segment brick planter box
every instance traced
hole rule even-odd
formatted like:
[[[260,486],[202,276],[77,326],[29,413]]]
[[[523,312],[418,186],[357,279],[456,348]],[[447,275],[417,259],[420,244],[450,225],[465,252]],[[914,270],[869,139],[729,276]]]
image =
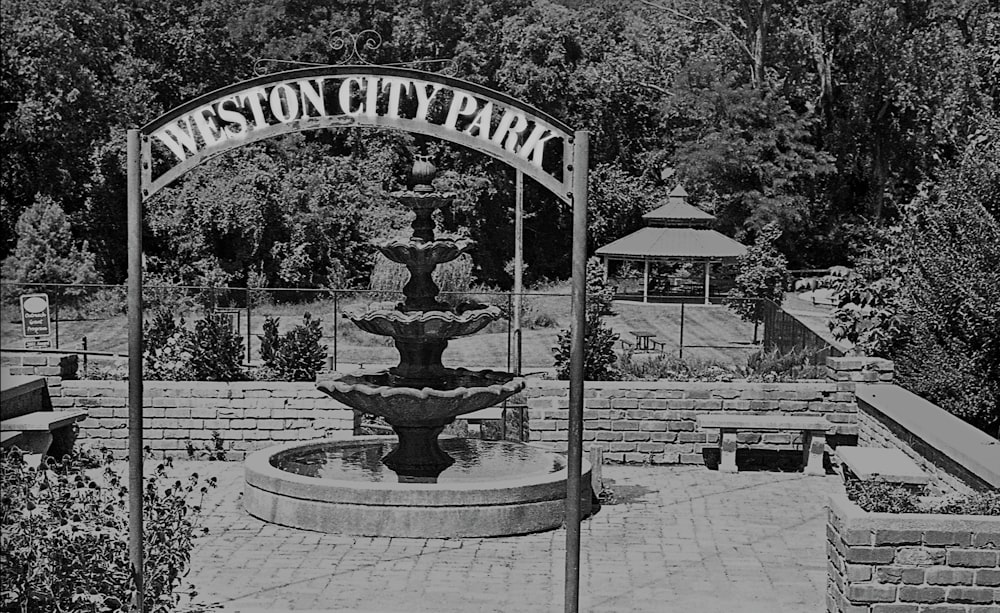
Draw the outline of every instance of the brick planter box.
[[[995,613],[1000,610],[1000,517],[927,514],[870,513],[862,510],[843,494],[831,495],[827,527],[828,574],[827,613]]]

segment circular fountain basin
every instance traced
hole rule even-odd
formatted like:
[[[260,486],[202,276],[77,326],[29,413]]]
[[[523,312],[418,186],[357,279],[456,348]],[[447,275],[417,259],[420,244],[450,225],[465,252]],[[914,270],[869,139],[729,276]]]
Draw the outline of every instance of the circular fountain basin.
[[[375,436],[288,444],[250,454],[245,463],[246,484],[243,504],[249,513],[263,520],[287,526],[340,534],[426,538],[477,537],[523,534],[560,527],[564,521],[567,472],[563,456],[519,443],[453,438],[441,439],[441,447],[456,459],[455,464],[441,474],[436,483],[398,483],[396,474],[380,463],[383,456],[394,446],[395,437]],[[588,515],[591,507],[590,465],[584,460],[580,509]]]

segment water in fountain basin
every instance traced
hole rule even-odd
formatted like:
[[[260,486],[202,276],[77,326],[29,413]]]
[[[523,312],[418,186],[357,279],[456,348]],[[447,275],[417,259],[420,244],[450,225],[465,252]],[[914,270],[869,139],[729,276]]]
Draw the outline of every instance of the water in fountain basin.
[[[444,438],[439,441],[441,448],[455,459],[455,463],[443,472],[437,479],[438,484],[482,483],[554,473],[564,468],[565,464],[561,457],[539,449],[516,443],[456,438]],[[387,440],[349,441],[297,449],[274,456],[270,462],[278,469],[295,474],[323,479],[371,482],[395,482],[398,476],[381,462],[382,458],[395,446],[395,441]]]

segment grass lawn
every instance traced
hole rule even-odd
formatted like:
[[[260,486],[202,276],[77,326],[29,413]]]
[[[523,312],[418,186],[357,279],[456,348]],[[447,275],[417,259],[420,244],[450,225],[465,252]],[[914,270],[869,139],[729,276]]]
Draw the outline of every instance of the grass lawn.
[[[336,357],[338,369],[349,369],[358,365],[372,366],[396,364],[398,356],[391,339],[363,333],[341,315],[345,309],[366,309],[371,303],[370,299],[334,300],[329,299],[300,304],[284,304],[258,307],[252,310],[250,347],[252,360],[259,360],[259,336],[266,316],[280,317],[280,331],[286,332],[300,321],[306,311],[322,321],[328,354]],[[684,358],[743,365],[748,354],[753,351],[753,325],[742,321],[722,306],[686,305],[684,311]],[[570,326],[570,307],[569,284],[562,284],[524,298],[522,368],[526,372],[553,368],[552,348],[556,346],[558,332]],[[607,323],[625,340],[634,341],[631,330],[650,330],[667,343],[665,350],[669,355],[678,355],[681,307],[677,304],[646,304],[617,300]],[[507,368],[514,338],[507,320],[499,320],[476,335],[452,340],[444,355],[446,365],[453,366]],[[128,348],[127,320],[123,314],[106,318],[62,321],[58,322],[59,349],[82,350],[82,338],[86,337],[89,350],[125,354]],[[24,347],[17,311],[5,310],[2,328],[2,346],[6,348]],[[245,339],[247,327],[246,310],[240,315],[240,330]],[[189,322],[199,318],[196,313],[185,316]],[[503,297],[494,296],[493,301],[507,302]]]

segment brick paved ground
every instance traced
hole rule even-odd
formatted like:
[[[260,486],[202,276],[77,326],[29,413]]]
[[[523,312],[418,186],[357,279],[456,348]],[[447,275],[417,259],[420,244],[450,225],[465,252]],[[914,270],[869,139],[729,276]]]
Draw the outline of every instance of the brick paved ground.
[[[814,613],[823,610],[826,575],[824,502],[828,493],[840,487],[838,477],[806,477],[795,473],[751,472],[729,475],[699,467],[604,466],[605,479],[619,499],[582,524],[581,611],[666,612]],[[180,467],[217,475],[222,484],[208,502],[204,523],[211,532],[197,541],[190,578],[199,594],[195,601],[233,612],[303,610],[470,612],[479,611],[549,612],[563,610],[565,530],[515,537],[458,540],[373,538],[321,534],[268,524],[246,515],[241,506],[242,463],[184,463]]]

